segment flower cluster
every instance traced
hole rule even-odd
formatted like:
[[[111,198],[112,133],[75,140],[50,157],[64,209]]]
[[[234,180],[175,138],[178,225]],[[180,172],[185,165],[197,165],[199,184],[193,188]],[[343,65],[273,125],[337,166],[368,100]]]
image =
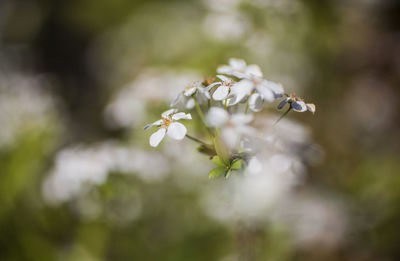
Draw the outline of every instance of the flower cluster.
[[[315,104],[307,103],[293,94],[286,94],[281,84],[264,79],[263,74],[259,66],[254,64],[249,65],[243,60],[231,58],[228,65],[218,66],[216,78],[210,78],[203,81],[197,81],[190,84],[180,92],[171,104],[171,107],[181,107],[185,109],[196,109],[199,118],[207,131],[203,135],[208,141],[204,141],[187,134],[187,128],[178,120],[192,120],[191,113],[178,112],[175,108],[164,112],[161,119],[145,126],[145,130],[155,125],[158,129],[150,138],[150,145],[154,147],[158,146],[166,134],[173,139],[181,140],[185,137],[200,143],[199,151],[210,156],[216,168],[210,171],[209,177],[229,176],[232,171],[244,170],[257,152],[257,140],[263,136],[252,124],[255,118],[253,113],[262,111],[266,103],[272,103],[278,99],[283,99],[278,106],[278,110],[289,104],[288,110],[278,119],[276,123],[291,110],[298,112],[310,111],[315,114]]]

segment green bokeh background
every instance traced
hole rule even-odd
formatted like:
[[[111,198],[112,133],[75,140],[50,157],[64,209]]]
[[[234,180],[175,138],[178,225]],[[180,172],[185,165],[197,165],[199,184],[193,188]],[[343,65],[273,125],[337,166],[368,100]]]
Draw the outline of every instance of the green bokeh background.
[[[280,1],[258,1],[267,5],[259,5],[243,0],[237,8],[250,26],[239,38],[214,38],[206,32],[212,29],[204,26],[203,21],[212,10],[202,1],[186,0],[165,1],[99,0],[41,1],[37,0],[3,0],[0,4],[0,68],[35,75],[47,75],[51,80],[50,91],[58,101],[56,110],[44,126],[26,126],[11,144],[0,148],[0,260],[237,260],[231,254],[246,252],[247,246],[253,250],[246,260],[400,260],[400,123],[399,119],[400,49],[400,5],[395,1],[362,1],[314,0],[284,1],[287,5],[272,4]],[[222,225],[207,217],[197,203],[198,191],[184,190],[172,177],[157,183],[147,183],[135,176],[112,173],[104,184],[94,187],[90,192],[97,198],[102,210],[98,218],[88,219],[80,214],[74,201],[53,205],[47,205],[42,196],[42,183],[53,165],[56,152],[76,142],[89,144],[112,138],[127,144],[144,144],[145,135],[137,130],[110,129],[105,125],[103,112],[113,93],[135,78],[143,68],[156,67],[197,70],[204,76],[213,75],[217,65],[225,63],[231,57],[237,57],[260,65],[268,79],[281,81],[289,91],[294,91],[317,105],[317,114],[289,115],[311,127],[314,141],[322,148],[323,161],[309,167],[304,187],[339,198],[348,208],[349,220],[347,237],[339,246],[304,248],[294,245],[289,230],[272,224],[256,230],[240,232],[240,228]],[[130,223],[121,225],[118,218],[126,202],[136,201],[139,196],[143,207],[139,217]],[[149,112],[152,121],[169,104],[155,104]],[[247,40],[258,34],[267,35],[268,41],[256,39],[249,44]]]

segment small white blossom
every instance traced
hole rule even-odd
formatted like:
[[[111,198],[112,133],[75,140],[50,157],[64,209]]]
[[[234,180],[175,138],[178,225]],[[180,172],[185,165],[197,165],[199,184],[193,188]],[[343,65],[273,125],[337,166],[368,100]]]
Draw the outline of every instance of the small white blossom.
[[[186,87],[183,92],[179,93],[175,99],[174,99],[170,105],[172,107],[176,106],[179,102],[180,103],[184,104],[185,108],[190,109],[194,108],[195,106],[195,102],[193,98],[193,94],[199,104],[201,104],[211,98],[209,93],[209,89],[202,86],[201,80],[196,82],[194,82]]]
[[[290,106],[294,111],[300,112],[304,112],[308,110],[314,114],[316,110],[316,108],[314,104],[310,103],[305,103],[303,99],[299,97],[298,97],[294,94],[289,94],[291,95],[286,95],[287,97],[279,103],[278,108],[278,109],[282,109],[288,102]]]
[[[206,89],[211,90],[214,86],[218,86],[215,90],[212,96],[213,99],[217,101],[221,101],[227,99],[231,91],[232,86],[233,87],[235,83],[232,79],[222,75],[217,75],[217,77],[222,81],[218,82],[215,82],[206,87],[208,88]]]
[[[263,74],[258,65],[247,65],[245,61],[233,58],[229,60],[229,65],[220,66],[217,70],[218,73],[234,76],[242,80],[231,86],[229,92],[228,101],[227,105],[232,106],[242,102],[249,101],[249,108],[253,111],[257,112],[262,110],[264,101],[271,102],[280,97],[285,93],[281,85],[277,83],[263,79]]]
[[[250,114],[239,113],[231,115],[223,109],[218,107],[211,107],[207,115],[206,120],[207,124],[211,127],[221,127],[221,137],[226,144],[227,145],[232,148],[236,147],[240,142],[241,137],[245,135],[251,135],[255,133],[255,131],[252,127],[248,125],[253,119],[253,116]]]
[[[229,105],[234,105],[240,102],[244,102],[248,96],[249,107],[251,110],[257,112],[262,110],[264,101],[271,102],[283,95],[284,91],[281,85],[277,83],[260,78],[262,77],[253,76],[253,77],[242,80],[235,85],[232,89],[231,94],[232,97],[229,102]]]
[[[162,119],[159,120],[153,123],[149,124],[144,127],[144,130],[146,130],[153,126],[157,126],[160,128],[156,132],[151,135],[150,140],[150,145],[153,147],[157,147],[162,140],[166,134],[170,137],[177,140],[181,140],[185,137],[187,130],[185,126],[182,123],[176,122],[183,119],[190,120],[192,119],[191,114],[187,114],[183,112],[177,112],[177,109],[171,109],[162,113]]]
[[[262,77],[262,73],[260,68],[259,66],[254,64],[248,65],[247,65],[245,61],[240,59],[231,58],[229,61],[229,65],[223,65],[218,67],[217,70],[218,73],[223,74],[230,75],[241,79],[246,78],[250,78],[254,76],[261,77]]]

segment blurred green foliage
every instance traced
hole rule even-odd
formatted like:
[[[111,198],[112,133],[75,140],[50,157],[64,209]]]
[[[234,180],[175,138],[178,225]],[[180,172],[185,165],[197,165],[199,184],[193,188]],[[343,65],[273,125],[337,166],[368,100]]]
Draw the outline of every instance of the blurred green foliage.
[[[211,9],[201,1],[93,1],[5,1],[1,4],[0,51],[3,68],[40,74],[49,74],[54,81],[54,95],[63,102],[57,108],[63,116],[46,124],[45,128],[28,128],[19,134],[11,145],[0,147],[0,260],[276,260],[400,260],[400,189],[399,136],[398,103],[400,78],[399,59],[399,4],[394,1],[352,1],[293,1],[293,5],[278,7],[269,4],[258,6],[246,0],[238,8],[252,26],[237,38],[212,38],[202,22]],[[48,204],[43,198],[42,185],[54,163],[56,152],[69,144],[115,139],[137,147],[147,144],[147,136],[138,130],[109,130],[104,123],[103,112],[109,99],[119,86],[131,81],[146,67],[162,67],[199,70],[204,76],[213,74],[216,66],[227,61],[228,57],[239,57],[261,65],[268,77],[282,81],[289,90],[301,90],[305,97],[318,105],[315,117],[296,115],[298,119],[310,125],[315,140],[324,149],[323,163],[311,167],[303,188],[333,194],[349,208],[349,236],[337,246],[331,248],[298,246],[287,228],[274,223],[255,228],[248,224],[225,226],[209,218],[198,203],[199,189],[182,185],[174,173],[161,182],[146,182],[136,176],[123,173],[111,173],[104,184],[93,186],[82,197],[56,205]],[[385,100],[384,91],[396,99],[388,105],[389,112],[371,118],[370,111],[357,105],[356,100],[367,101],[373,112],[382,109],[376,101]],[[148,111],[150,121],[155,119],[165,106],[155,103]],[[364,89],[363,79],[375,79],[373,89]],[[200,179],[198,188],[208,182],[206,169],[204,179]],[[353,96],[357,88],[366,96]],[[385,116],[386,121],[375,123],[376,119]],[[264,36],[251,41],[246,41],[259,35]],[[192,170],[171,170],[184,173]]]

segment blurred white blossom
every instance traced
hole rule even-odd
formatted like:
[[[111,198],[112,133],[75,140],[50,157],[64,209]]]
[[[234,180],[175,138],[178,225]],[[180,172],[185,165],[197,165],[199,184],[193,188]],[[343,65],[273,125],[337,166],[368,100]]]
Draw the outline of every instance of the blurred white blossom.
[[[242,38],[243,36],[248,30],[250,26],[250,23],[246,17],[239,12],[212,12],[207,14],[203,24],[203,30],[205,34],[217,40],[222,41],[232,40],[236,41]]]
[[[250,135],[254,135],[255,131],[249,124],[253,118],[251,114],[247,114],[241,113],[231,115],[225,110],[221,108],[217,107],[211,107],[206,117],[206,122],[212,127],[217,127],[221,128],[221,137],[224,141],[229,147],[234,148],[238,145],[242,136]]]
[[[197,81],[190,84],[188,85],[183,92],[180,92],[170,105],[172,107],[178,106],[178,108],[180,104],[183,104],[186,109],[191,109],[195,107],[195,99],[199,104],[203,104],[203,103],[211,98],[209,93],[208,88],[203,87],[201,81]]]
[[[48,82],[45,77],[24,75],[16,73],[4,73],[0,78],[0,147],[9,145],[16,141],[19,135],[23,133],[27,130],[44,130],[54,128],[56,109],[54,98],[47,92]]]
[[[286,207],[282,208],[277,218],[289,225],[294,236],[295,243],[301,247],[306,248],[313,248],[317,245],[320,247],[329,248],[333,248],[337,247],[346,240],[348,218],[345,207],[337,200],[333,196],[327,197],[323,195],[314,193],[307,193],[304,195],[301,194],[291,198],[285,202]]]
[[[224,223],[229,224],[240,220],[252,222],[263,222],[268,220],[272,221],[281,210],[281,208],[285,208],[281,203],[293,198],[294,188],[302,184],[306,173],[306,168],[301,149],[307,146],[311,143],[308,131],[300,124],[288,120],[284,120],[274,126],[275,117],[264,118],[257,118],[255,120],[264,124],[256,125],[259,134],[248,135],[243,144],[246,150],[252,155],[248,160],[244,175],[233,175],[222,184],[213,184],[206,188],[201,202],[206,212],[212,217]]]
[[[110,127],[137,127],[145,121],[146,117],[148,104],[168,104],[176,97],[176,93],[180,93],[182,86],[186,85],[194,79],[199,78],[196,72],[187,70],[188,71],[177,71],[158,68],[148,68],[139,73],[133,82],[123,87],[114,97],[108,105],[105,112],[105,117],[107,122]]]
[[[53,169],[50,172],[43,185],[43,195],[46,201],[50,203],[54,203],[66,201],[75,197],[84,191],[92,185],[98,185],[104,183],[111,172],[133,173],[145,181],[156,181],[164,178],[169,171],[169,165],[167,159],[159,153],[153,152],[148,152],[137,149],[125,147],[114,142],[105,142],[91,146],[76,146],[64,149],[57,153]]]

